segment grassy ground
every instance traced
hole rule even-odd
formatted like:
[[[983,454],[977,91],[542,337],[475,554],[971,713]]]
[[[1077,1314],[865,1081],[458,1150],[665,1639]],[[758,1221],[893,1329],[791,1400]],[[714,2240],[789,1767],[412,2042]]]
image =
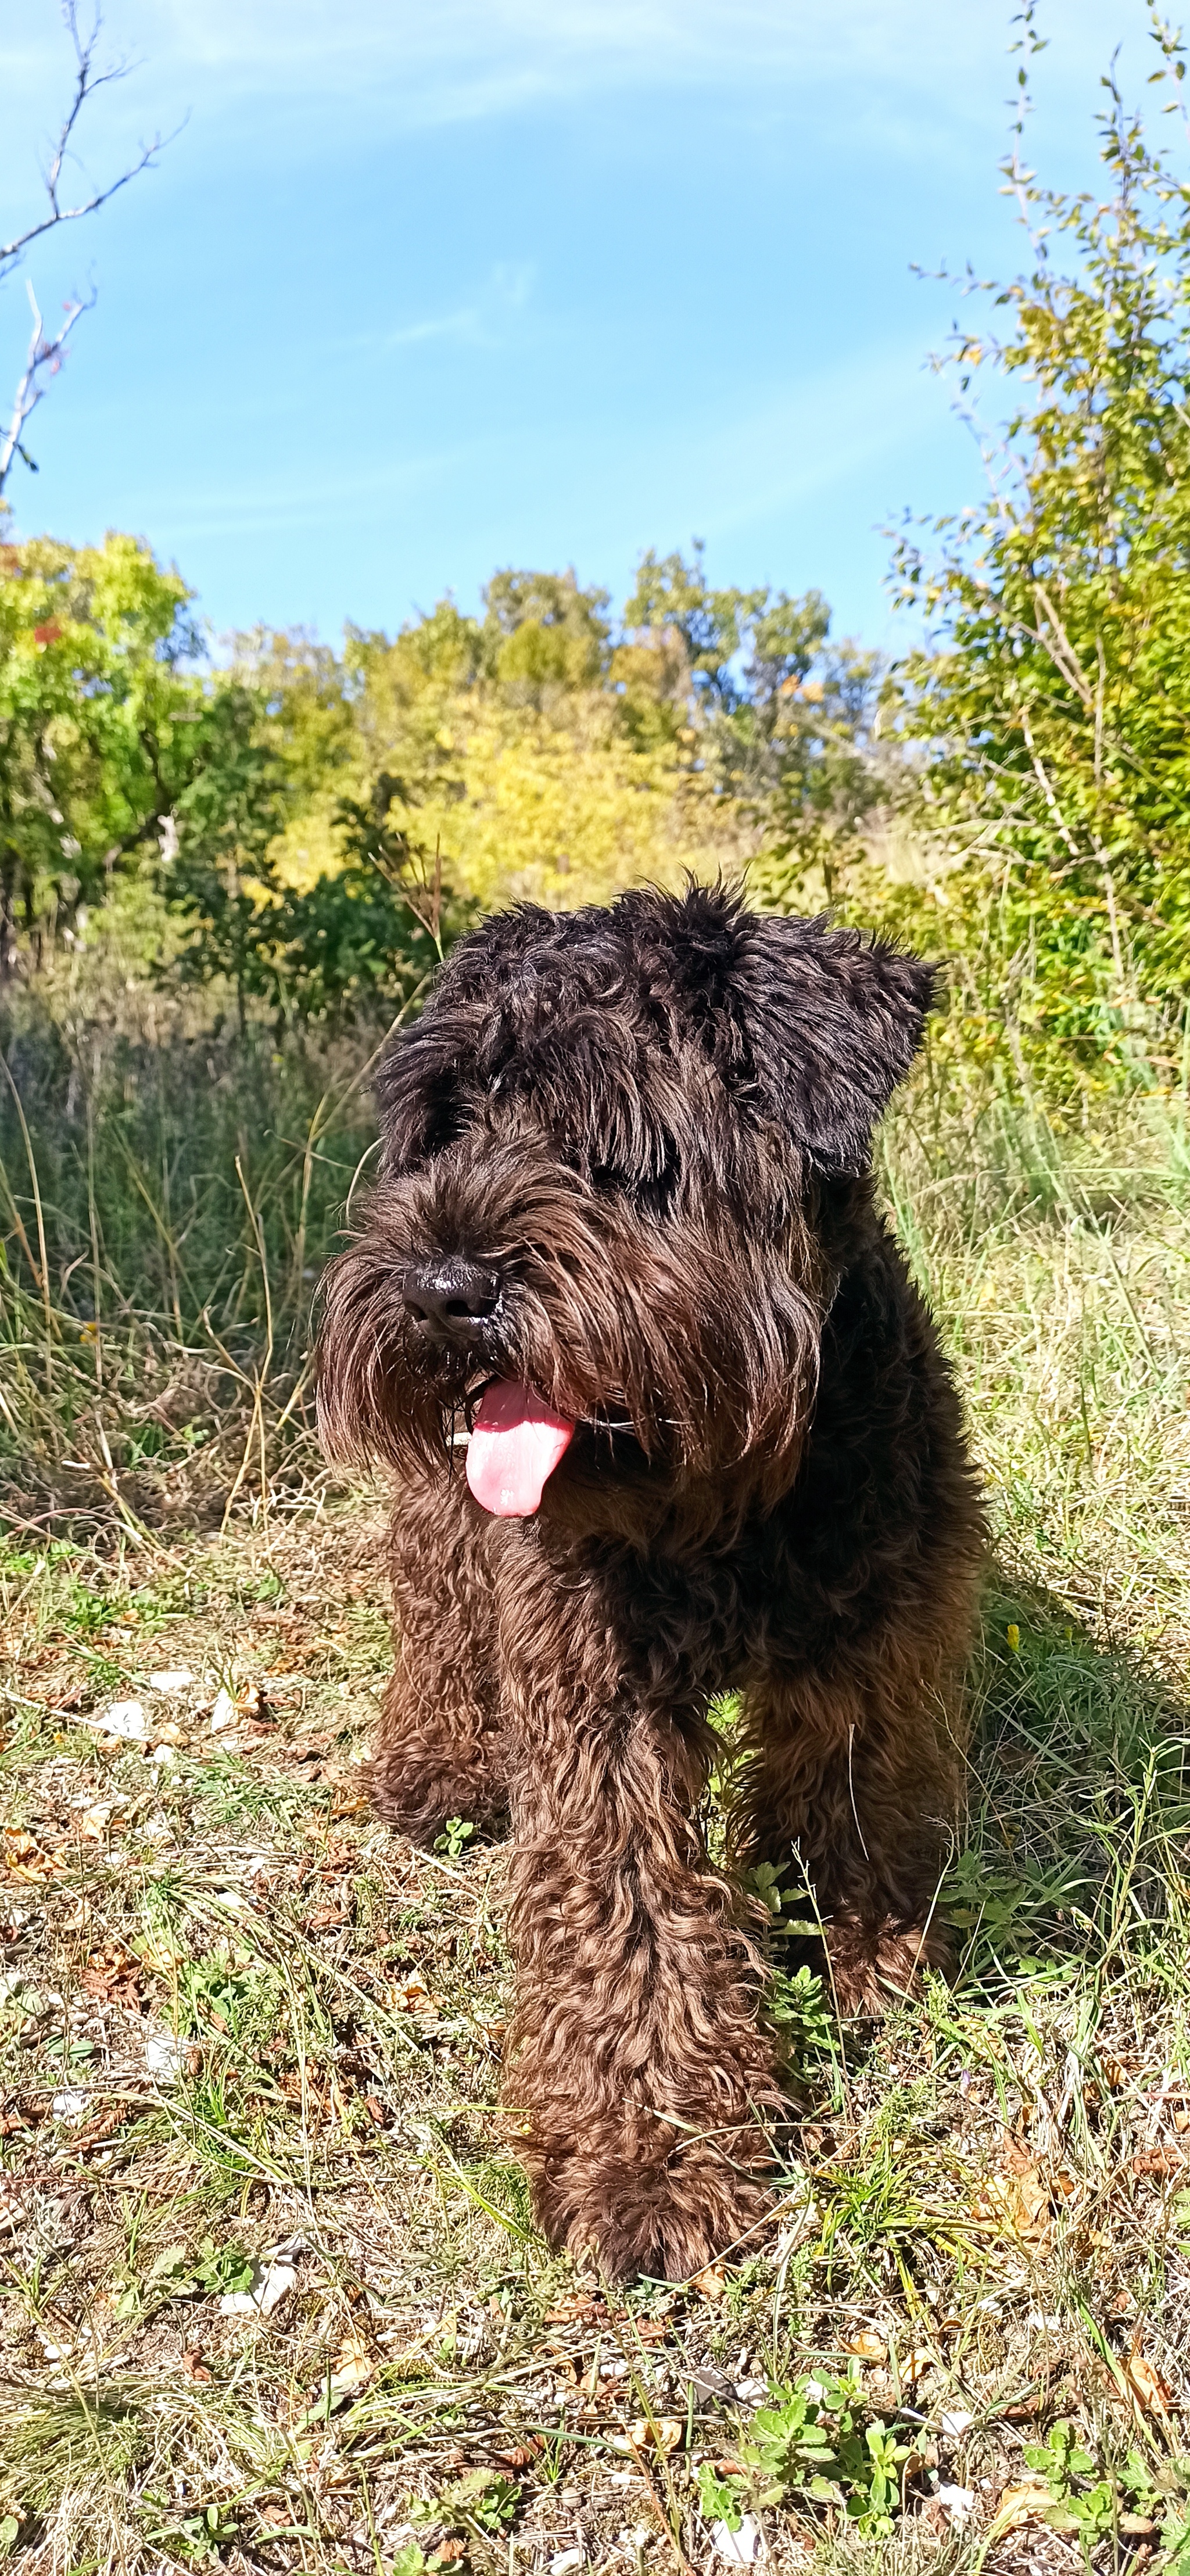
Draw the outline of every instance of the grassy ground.
[[[328,1494],[307,1460],[240,1492],[223,1535],[137,1530],[138,1513],[14,1526],[3,1560],[5,1830],[0,1875],[0,2535],[23,2574],[171,2566],[321,2571],[672,2569],[738,2564],[975,2571],[1190,2566],[1190,1787],[1182,1690],[1190,1606],[1190,1167],[1183,1124],[1143,1106],[1110,1133],[1055,1142],[1041,1121],[923,1089],[891,1140],[888,1193],[957,1359],[994,1501],[999,1559],[972,1685],[977,1719],[968,1812],[946,1899],[961,1936],[961,1972],[874,2031],[838,2028],[816,1983],[777,1979],[793,2107],[777,2209],[750,2244],[695,2283],[614,2294],[542,2249],[496,2105],[507,1980],[500,1935],[501,1856],[461,1828],[429,1859],[377,1829],[358,1795],[358,1762],[387,1664],[376,1501]]]

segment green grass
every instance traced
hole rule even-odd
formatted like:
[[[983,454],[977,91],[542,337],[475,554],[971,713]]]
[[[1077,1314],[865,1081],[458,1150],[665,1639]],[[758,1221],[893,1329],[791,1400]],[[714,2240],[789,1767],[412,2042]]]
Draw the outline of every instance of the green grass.
[[[126,1461],[127,1389],[103,1414],[115,1489],[22,1488],[0,1567],[5,1797],[0,1889],[0,2538],[24,2576],[180,2566],[304,2571],[542,2570],[577,2548],[591,2569],[706,2567],[715,2526],[759,2526],[771,2567],[962,2571],[1190,2566],[1190,1806],[1185,1699],[1190,1511],[1190,1157],[1179,1103],[1139,1099],[1093,1133],[1053,1136],[1037,1110],[922,1080],[887,1138],[886,1192],[960,1371],[992,1504],[997,1562],[971,1682],[976,1724],[962,1837],[944,1896],[961,1943],[958,1975],[872,2029],[837,2027],[818,1980],[778,1975],[774,2002],[791,2049],[792,2118],[778,2208],[750,2245],[699,2283],[613,2293],[542,2248],[497,2101],[508,1978],[500,1934],[502,1854],[459,1832],[429,1858],[378,1829],[358,1796],[358,1765],[386,1670],[376,1501],[329,1493],[308,1449],[277,1434],[285,1395],[257,1406],[260,1341],[218,1432],[223,1462],[174,1496]],[[128,1347],[177,1365],[166,1300],[144,1275]],[[53,1432],[40,1297],[26,1281],[29,1376]],[[130,1697],[146,1712],[143,1738],[106,1739],[95,1720]],[[88,1209],[55,1183],[63,1270]],[[229,1140],[199,1121],[189,1150],[196,1187]],[[254,1463],[218,1532],[248,1434]],[[237,1702],[233,1724],[211,1731],[218,1690]],[[67,1313],[71,1283],[53,1274],[51,1313]],[[171,1697],[151,1675],[190,1672]]]
[[[77,996],[60,974],[8,998],[0,1017],[0,1509],[14,1528],[107,1526],[114,1512],[127,1531],[220,1518],[242,1498],[264,1510],[285,1490],[287,1459],[299,1484],[311,1466],[310,1342],[312,1293],[353,1181],[373,1139],[367,1080],[383,1028],[337,1045],[284,1040],[257,1022],[243,1036],[184,994],[168,997],[133,977]]]

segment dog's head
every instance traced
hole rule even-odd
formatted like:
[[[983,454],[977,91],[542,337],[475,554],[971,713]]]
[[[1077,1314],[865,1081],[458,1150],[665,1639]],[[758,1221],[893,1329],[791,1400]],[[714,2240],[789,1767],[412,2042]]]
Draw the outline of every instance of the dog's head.
[[[821,1321],[846,1254],[876,1122],[919,1045],[933,985],[931,968],[849,931],[751,913],[725,892],[694,888],[682,897],[634,891],[609,908],[554,915],[528,906],[493,918],[454,949],[421,1020],[395,1043],[381,1074],[382,1170],[362,1237],[331,1266],[321,1346],[320,1406],[327,1444],[340,1456],[370,1452],[396,1464],[441,1459],[470,1432],[467,1481],[484,1507],[510,1517],[582,1505],[582,1518],[623,1486],[661,1491],[737,1471],[778,1489],[791,1478],[813,1395]]]

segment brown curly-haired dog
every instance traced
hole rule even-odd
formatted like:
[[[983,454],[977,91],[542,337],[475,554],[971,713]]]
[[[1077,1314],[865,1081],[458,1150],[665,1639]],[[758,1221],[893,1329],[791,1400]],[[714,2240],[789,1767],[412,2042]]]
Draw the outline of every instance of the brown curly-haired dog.
[[[389,1460],[401,1478],[392,1542],[397,1657],[370,1774],[378,1811],[411,1836],[431,1838],[451,1815],[513,1825],[511,1927],[518,1982],[510,2071],[539,2216],[554,2243],[598,2253],[607,2271],[686,2277],[741,2237],[765,2207],[766,2116],[778,2102],[771,2050],[758,2025],[759,1962],[732,1879],[709,1863],[698,1810],[720,1746],[706,1714],[713,1694],[738,1691],[744,1711],[732,1817],[733,1870],[799,1857],[827,1926],[834,1986],[843,2010],[869,2009],[944,1951],[933,1917],[956,1786],[955,1680],[970,1634],[981,1553],[980,1515],[954,1394],[928,1315],[874,1206],[868,1158],[874,1125],[918,1047],[931,994],[930,968],[845,930],[751,914],[724,892],[693,889],[680,899],[647,890],[564,916],[526,907],[492,919],[455,948],[422,1019],[393,1046],[382,1075],[383,1160],[364,1235],[331,1267],[322,1344],[320,1405],[330,1448]]]

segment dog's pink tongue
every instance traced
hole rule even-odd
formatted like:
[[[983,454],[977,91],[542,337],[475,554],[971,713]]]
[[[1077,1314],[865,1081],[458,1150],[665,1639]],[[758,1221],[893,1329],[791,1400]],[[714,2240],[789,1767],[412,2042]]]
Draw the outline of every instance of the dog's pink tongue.
[[[546,1481],[563,1456],[573,1436],[575,1425],[551,1412],[526,1385],[498,1380],[486,1390],[478,1410],[467,1450],[466,1473],[471,1492],[484,1509],[499,1517],[527,1517],[538,1509]]]

